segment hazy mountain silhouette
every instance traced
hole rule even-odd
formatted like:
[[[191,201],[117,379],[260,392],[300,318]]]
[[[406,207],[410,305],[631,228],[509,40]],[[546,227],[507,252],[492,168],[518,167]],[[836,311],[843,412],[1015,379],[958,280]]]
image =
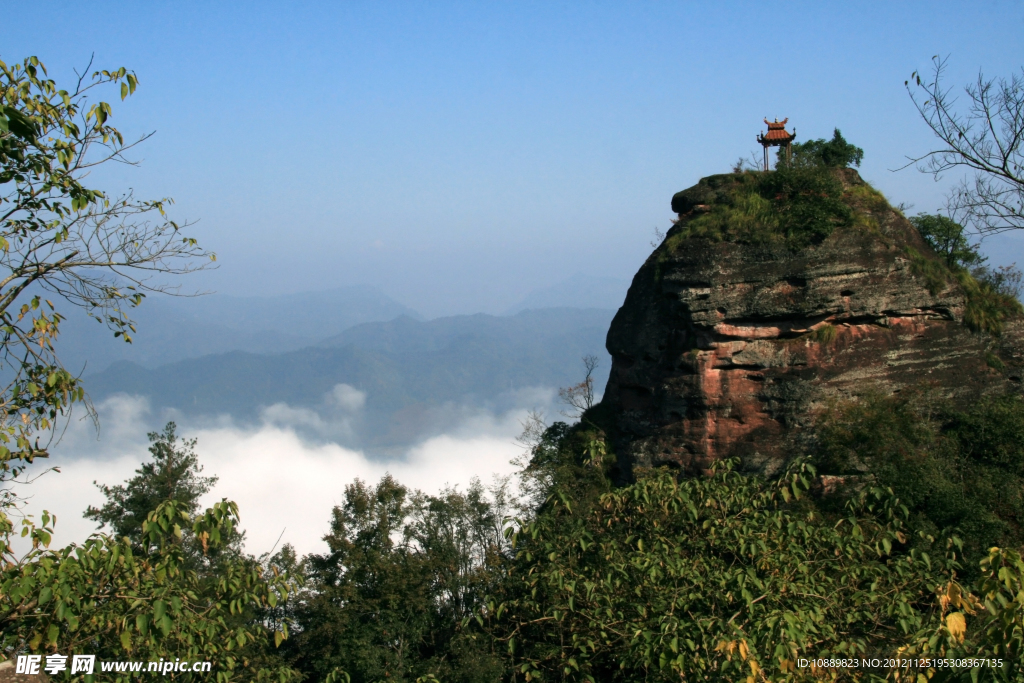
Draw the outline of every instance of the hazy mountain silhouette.
[[[505,312],[507,316],[529,309],[538,309],[559,307],[617,309],[622,305],[629,286],[629,281],[610,277],[601,277],[577,273],[569,278],[550,287],[535,290]]]
[[[196,297],[150,296],[132,313],[138,328],[131,345],[115,337],[106,327],[74,311],[61,326],[61,349],[66,367],[78,373],[88,360],[87,374],[100,371],[117,361],[128,361],[150,368],[185,359],[238,350],[254,353],[272,353],[290,351],[312,345],[322,339],[361,323],[390,320],[402,315],[420,320],[418,313],[392,299],[376,288],[364,285],[324,291],[275,296],[237,297],[215,294]]]
[[[316,345],[285,353],[265,354],[237,351],[184,360],[150,369],[133,362],[117,362],[105,371],[88,376],[85,383],[94,401],[120,392],[147,397],[154,409],[173,408],[187,415],[212,416],[226,413],[243,422],[266,417],[265,409],[276,404],[307,411],[301,421],[355,446],[374,447],[400,446],[445,429],[469,409],[505,410],[522,399],[516,393],[529,388],[566,386],[582,379],[582,356],[596,354],[603,360],[596,379],[602,390],[611,364],[604,349],[605,335],[615,311],[608,309],[558,309],[528,310],[513,316],[470,315],[449,317],[423,322],[404,315],[389,322],[362,323]],[[341,383],[365,394],[365,405],[347,412],[336,405],[331,391]],[[281,407],[276,414],[297,416]]]

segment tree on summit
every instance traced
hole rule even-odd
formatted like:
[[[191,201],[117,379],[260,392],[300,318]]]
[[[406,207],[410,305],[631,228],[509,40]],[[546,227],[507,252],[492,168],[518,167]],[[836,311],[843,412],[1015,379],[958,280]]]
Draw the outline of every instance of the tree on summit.
[[[792,145],[792,159],[789,163],[795,166],[810,165],[821,165],[833,168],[845,168],[851,166],[859,166],[863,159],[864,153],[863,149],[849,143],[844,139],[839,129],[835,128],[832,140],[818,139]],[[779,163],[786,163],[781,151]]]

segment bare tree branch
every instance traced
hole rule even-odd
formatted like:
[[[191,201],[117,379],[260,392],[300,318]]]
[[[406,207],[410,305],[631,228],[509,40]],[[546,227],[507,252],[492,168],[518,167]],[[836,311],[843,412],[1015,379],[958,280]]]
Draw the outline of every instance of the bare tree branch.
[[[964,168],[969,172],[948,195],[947,202],[950,215],[984,234],[1024,228],[1024,74],[1024,70],[1008,79],[986,79],[980,72],[976,82],[965,87],[966,100],[962,103],[942,84],[947,60],[935,56],[930,80],[923,80],[916,71],[905,84],[912,101],[925,122],[941,142],[940,148],[910,159],[908,165],[917,165],[920,170],[938,177],[946,172]]]
[[[571,419],[578,419],[594,405],[594,386],[593,373],[599,365],[599,358],[594,355],[588,355],[583,357],[586,373],[583,381],[570,387],[559,389],[559,399],[571,409],[559,412],[564,416]]]

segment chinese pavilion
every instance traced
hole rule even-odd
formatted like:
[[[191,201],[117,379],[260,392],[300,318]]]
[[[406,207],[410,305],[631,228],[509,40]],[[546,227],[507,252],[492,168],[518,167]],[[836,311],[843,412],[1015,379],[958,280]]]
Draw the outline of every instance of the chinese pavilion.
[[[780,122],[776,118],[774,122],[769,122],[765,117],[764,122],[768,125],[768,130],[767,134],[758,134],[757,141],[764,147],[764,169],[766,172],[769,168],[768,148],[774,146],[780,146],[784,148],[787,160],[791,157],[791,143],[796,136],[795,129],[792,134],[788,133],[784,128],[789,119],[787,118]]]

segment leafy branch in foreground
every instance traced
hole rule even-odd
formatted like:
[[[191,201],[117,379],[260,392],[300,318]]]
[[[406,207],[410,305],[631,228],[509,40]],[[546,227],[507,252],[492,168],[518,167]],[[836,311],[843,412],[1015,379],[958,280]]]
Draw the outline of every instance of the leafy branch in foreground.
[[[107,102],[90,100],[97,88],[119,86],[122,101],[134,92],[138,84],[135,74],[123,68],[82,73],[71,90],[59,89],[37,57],[12,65],[0,61],[0,375],[5,381],[0,392],[0,483],[16,478],[36,457],[47,457],[46,445],[38,441],[73,404],[86,398],[78,377],[62,365],[55,346],[63,316],[54,301],[78,306],[128,342],[135,329],[129,312],[149,293],[173,290],[163,278],[207,267],[215,257],[181,232],[188,224],[178,224],[164,215],[170,199],[138,200],[129,192],[116,197],[86,184],[89,173],[107,163],[134,164],[125,154],[147,136],[129,144],[111,123],[112,109]],[[6,515],[16,501],[9,487],[0,491],[0,531],[5,539],[13,527]],[[0,543],[0,556],[7,557],[11,551],[5,540]]]
[[[202,541],[204,548],[216,549],[234,535],[239,513],[235,504],[225,500],[200,514],[188,514],[177,501],[167,501],[150,513],[142,528],[144,550],[128,539],[96,534],[80,546],[73,545],[54,551],[41,547],[49,540],[50,528],[33,529],[33,535],[42,541],[20,563],[7,565],[0,574],[0,652],[13,653],[87,652],[102,660],[153,660],[180,658],[187,661],[213,661],[216,681],[260,680],[285,682],[299,678],[295,672],[268,657],[271,639],[278,646],[287,635],[287,625],[270,631],[259,618],[296,590],[290,577],[266,571],[254,560],[223,563],[215,576],[191,570],[187,549],[182,542],[183,530]],[[183,673],[180,680],[209,680],[208,676]],[[127,672],[112,679],[120,683],[131,679]]]

